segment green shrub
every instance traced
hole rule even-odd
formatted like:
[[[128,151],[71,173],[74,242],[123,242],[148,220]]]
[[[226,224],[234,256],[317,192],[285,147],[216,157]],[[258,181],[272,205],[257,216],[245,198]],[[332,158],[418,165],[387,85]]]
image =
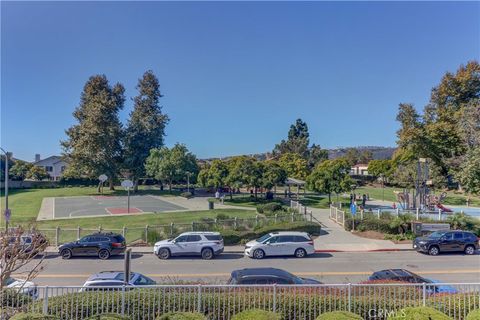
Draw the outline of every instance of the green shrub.
[[[232,317],[232,320],[280,320],[281,316],[278,314],[273,312],[257,309],[250,309],[252,310],[247,310],[239,313]]]
[[[25,313],[21,312],[16,314],[12,317],[11,316],[10,320],[52,320],[57,319],[56,317],[52,316],[44,315],[40,313]]]
[[[29,296],[25,294],[19,293],[15,290],[11,289],[5,289],[0,292],[0,300],[1,306],[20,307],[24,305],[26,305],[32,302],[32,298]]]
[[[127,320],[130,318],[122,316],[118,314],[112,313],[107,313],[105,314],[101,314],[92,316],[86,320]]]
[[[272,212],[283,211],[283,206],[280,204],[273,202],[271,202],[264,205],[264,211]]]
[[[263,214],[265,211],[265,205],[261,204],[257,204],[259,205],[256,205],[256,211],[259,213]]]
[[[168,313],[157,317],[157,320],[206,320],[205,316],[199,313],[185,312],[180,312],[176,313]]]
[[[469,313],[468,314],[466,318],[466,320],[480,320],[480,309],[475,309],[477,310],[474,310]]]
[[[189,199],[193,197],[193,194],[190,192],[181,192],[179,196]]]
[[[393,316],[389,316],[387,320],[450,320],[452,319],[445,314],[439,311],[429,307],[408,307],[397,311]]]
[[[218,213],[216,216],[216,219],[219,220],[227,220],[231,218],[226,214],[222,213]]]
[[[362,320],[362,317],[353,313],[346,311],[335,311],[331,312],[327,312],[322,314],[318,317],[317,316],[316,320]]]
[[[155,230],[151,230],[149,229],[147,233],[147,242],[150,244],[154,244],[158,241],[162,240],[163,238],[161,234]]]

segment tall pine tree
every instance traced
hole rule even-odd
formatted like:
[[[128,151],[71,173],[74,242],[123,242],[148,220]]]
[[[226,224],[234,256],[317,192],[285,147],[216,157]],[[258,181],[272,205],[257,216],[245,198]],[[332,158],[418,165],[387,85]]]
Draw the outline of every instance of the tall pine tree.
[[[81,97],[80,104],[72,115],[79,122],[66,130],[67,140],[61,142],[65,156],[74,170],[89,178],[95,178],[102,174],[108,174],[110,187],[113,191],[114,184],[122,159],[122,150],[121,146],[122,136],[122,125],[117,114],[123,108],[124,100],[124,86],[118,83],[111,87],[105,75],[96,75],[89,78],[84,87]]]
[[[134,108],[131,114],[125,134],[125,166],[130,172],[135,184],[135,190],[138,190],[138,179],[145,175],[145,160],[149,155],[151,149],[163,147],[165,131],[165,127],[168,121],[168,116],[162,113],[162,107],[158,104],[161,97],[159,81],[151,70],[145,72],[143,76],[139,81],[137,86],[138,94],[134,99]]]

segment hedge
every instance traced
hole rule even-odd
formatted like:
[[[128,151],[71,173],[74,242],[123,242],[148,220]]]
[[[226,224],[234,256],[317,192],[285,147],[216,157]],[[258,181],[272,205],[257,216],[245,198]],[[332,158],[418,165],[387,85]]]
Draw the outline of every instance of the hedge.
[[[10,320],[54,320],[58,318],[55,318],[57,317],[44,315],[40,313],[25,313],[21,312],[16,314],[12,317],[11,316]]]
[[[31,297],[27,295],[22,293],[18,293],[16,290],[12,289],[3,289],[0,293],[0,300],[1,306],[16,307],[20,307],[23,305],[29,304],[33,301]]]
[[[363,318],[356,314],[346,311],[335,311],[331,312],[327,312],[322,314],[318,317],[317,316],[316,320],[363,320],[361,319]]]
[[[466,320],[480,320],[480,309],[475,309],[477,310],[470,311],[470,312],[466,318]]]
[[[452,318],[441,312],[432,308],[428,307],[408,307],[398,311],[394,313],[394,315],[388,317],[388,320],[451,320]]]
[[[280,320],[283,318],[278,314],[273,312],[257,309],[250,309],[252,310],[247,310],[239,313],[234,316],[233,316],[231,320]]]
[[[285,222],[272,225],[263,226],[252,231],[244,231],[224,230],[220,231],[223,237],[225,245],[233,245],[252,240],[258,238],[267,233],[278,231],[299,231],[306,232],[312,235],[319,235],[321,227],[317,224],[312,222],[300,221],[296,221],[294,222]]]
[[[161,316],[157,317],[157,320],[206,320],[205,316],[199,313],[187,312],[178,312],[176,313],[168,313]]]
[[[106,313],[104,314],[100,314],[89,317],[87,320],[129,320],[129,317],[126,317],[119,314],[113,313]]]
[[[277,289],[276,311],[286,319],[313,319],[319,316],[322,311],[341,310],[347,310],[348,306],[346,288],[324,288],[318,289],[306,287]],[[196,290],[190,291],[186,290],[165,292],[154,289],[139,289],[125,292],[125,302],[123,306],[125,314],[136,319],[151,319],[158,315],[174,311],[194,311],[198,303]],[[48,313],[62,319],[67,319],[76,316],[83,319],[98,313],[121,313],[122,303],[121,292],[81,292],[52,297],[48,301]],[[220,319],[227,318],[252,307],[257,309],[272,310],[273,295],[271,291],[261,292],[246,288],[237,290],[234,293],[228,290],[211,293],[207,291],[202,292],[200,304],[203,312],[209,319]],[[397,310],[403,306],[415,306],[421,303],[421,292],[411,287],[395,287],[396,291],[370,287],[372,291],[366,287],[351,299],[351,311],[366,318],[370,310],[375,306],[387,310]],[[467,294],[452,294],[450,295],[437,295],[433,298],[426,297],[427,306],[431,306],[448,314],[456,314],[459,318],[464,319],[469,311],[480,308],[480,299],[473,299]],[[42,301],[32,303],[34,310],[41,310]]]

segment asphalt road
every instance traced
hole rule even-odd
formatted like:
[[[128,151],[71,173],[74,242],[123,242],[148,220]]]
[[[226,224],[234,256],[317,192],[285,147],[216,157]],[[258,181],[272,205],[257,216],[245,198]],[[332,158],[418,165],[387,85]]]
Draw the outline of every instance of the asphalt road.
[[[303,259],[287,258],[270,258],[262,260],[254,260],[237,253],[225,253],[213,260],[205,261],[195,257],[181,258],[175,258],[165,261],[158,259],[154,254],[132,255],[132,270],[146,275],[159,282],[175,282],[190,281],[219,284],[224,283],[228,278],[231,271],[235,269],[254,267],[274,267],[283,269],[301,276],[315,278],[325,283],[354,283],[366,280],[373,271],[389,268],[404,268],[428,278],[435,279],[445,282],[480,282],[480,255],[467,256],[460,254],[445,254],[437,256],[430,256],[410,251],[404,252],[369,252],[347,253],[320,253]],[[40,285],[73,285],[82,285],[89,275],[96,272],[110,270],[123,270],[123,256],[113,257],[109,260],[105,261],[94,258],[81,257],[64,260],[57,256],[49,256],[44,261],[44,269],[34,281]]]

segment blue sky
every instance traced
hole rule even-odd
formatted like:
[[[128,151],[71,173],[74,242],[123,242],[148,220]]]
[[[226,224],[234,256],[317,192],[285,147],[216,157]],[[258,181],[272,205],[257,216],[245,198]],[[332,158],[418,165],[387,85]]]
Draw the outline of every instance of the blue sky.
[[[324,147],[367,145],[395,146],[397,126],[395,119],[398,102],[412,102],[420,109],[427,103],[431,89],[446,71],[454,71],[461,64],[480,56],[480,2],[399,2],[395,3],[373,2],[202,2],[145,2],[141,3],[125,2],[1,2],[1,145],[20,159],[32,160],[36,152],[43,156],[60,153],[59,141],[65,137],[64,130],[74,123],[72,113],[78,103],[83,84],[92,74],[106,74],[110,81],[124,83],[128,99],[120,118],[125,121],[131,111],[136,82],[146,69],[152,69],[159,78],[163,95],[162,104],[171,121],[167,128],[166,144],[184,143],[200,157],[220,156],[270,151],[278,141],[286,137],[290,124],[300,117],[308,123],[312,141]]]

